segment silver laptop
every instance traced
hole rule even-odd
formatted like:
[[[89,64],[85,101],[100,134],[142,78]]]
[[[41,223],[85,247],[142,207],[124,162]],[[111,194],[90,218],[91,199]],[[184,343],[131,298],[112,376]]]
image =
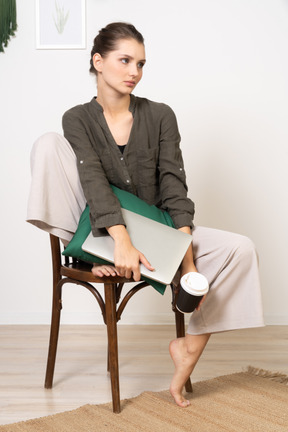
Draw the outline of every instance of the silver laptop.
[[[122,208],[123,217],[125,221],[127,230],[135,248],[142,252],[155,269],[154,271],[150,271],[142,264],[140,264],[140,271],[142,275],[167,285],[171,283],[192,240],[192,235],[187,234],[173,228],[152,220],[128,210]],[[94,237],[91,232],[81,247],[84,251],[113,263],[114,261],[114,241],[108,234],[101,237]]]

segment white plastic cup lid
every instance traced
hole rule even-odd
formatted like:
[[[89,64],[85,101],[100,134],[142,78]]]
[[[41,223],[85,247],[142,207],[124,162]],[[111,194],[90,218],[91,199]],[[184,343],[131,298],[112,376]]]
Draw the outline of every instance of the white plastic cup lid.
[[[198,296],[202,296],[206,294],[207,293],[209,289],[209,285],[208,281],[205,276],[200,273],[196,272],[190,272],[184,275],[183,275],[180,282],[183,289],[188,293],[192,295]]]

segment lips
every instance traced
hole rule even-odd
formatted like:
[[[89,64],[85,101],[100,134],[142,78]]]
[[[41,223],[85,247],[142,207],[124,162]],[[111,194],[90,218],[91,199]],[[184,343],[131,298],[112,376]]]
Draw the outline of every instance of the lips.
[[[136,83],[133,81],[124,81],[125,84],[130,87],[134,87]]]

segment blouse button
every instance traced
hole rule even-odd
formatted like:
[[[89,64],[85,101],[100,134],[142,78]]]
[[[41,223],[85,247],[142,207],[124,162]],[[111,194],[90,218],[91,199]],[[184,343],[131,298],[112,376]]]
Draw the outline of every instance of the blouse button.
[[[130,180],[128,179],[127,178],[126,183],[130,183]]]

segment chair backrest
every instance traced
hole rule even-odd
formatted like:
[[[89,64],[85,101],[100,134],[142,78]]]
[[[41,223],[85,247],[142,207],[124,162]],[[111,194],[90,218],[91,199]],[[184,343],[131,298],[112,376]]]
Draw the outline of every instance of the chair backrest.
[[[61,278],[61,274],[60,271],[62,263],[61,258],[61,254],[60,241],[59,237],[56,236],[52,234],[50,234],[50,238],[51,252],[52,260],[53,280],[53,286],[57,285],[57,284]]]

